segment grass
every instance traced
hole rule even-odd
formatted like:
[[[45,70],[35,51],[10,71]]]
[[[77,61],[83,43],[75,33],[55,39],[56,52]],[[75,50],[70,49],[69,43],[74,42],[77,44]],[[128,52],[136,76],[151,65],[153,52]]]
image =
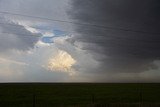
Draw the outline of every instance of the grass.
[[[152,107],[154,104],[154,107],[160,107],[160,84],[156,83],[155,84],[147,83],[142,84],[130,83],[125,83],[121,84],[117,83],[90,83],[92,84],[86,83],[33,83],[9,83],[7,84],[0,84],[0,107],[138,107],[142,106],[147,107]]]

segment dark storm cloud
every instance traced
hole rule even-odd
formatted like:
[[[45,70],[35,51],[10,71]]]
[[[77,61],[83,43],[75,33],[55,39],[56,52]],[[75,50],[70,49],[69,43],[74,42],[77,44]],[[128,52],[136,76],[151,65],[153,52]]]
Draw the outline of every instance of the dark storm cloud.
[[[151,64],[155,60],[159,60],[160,56],[160,20],[159,22],[160,16],[160,0],[126,0],[88,0],[84,1],[80,0],[72,0],[71,5],[72,3],[72,9],[68,13],[75,22],[81,23],[85,23],[94,25],[103,26],[103,28],[99,27],[91,26],[75,25],[75,31],[80,34],[73,38],[77,41],[81,41],[98,45],[96,46],[98,47],[86,46],[82,48],[90,51],[105,55],[106,57],[101,58],[101,55],[95,55],[96,59],[101,61],[103,70],[128,72],[139,72],[155,67]],[[119,30],[121,29],[125,29],[130,31]],[[102,49],[98,50],[99,45]],[[111,27],[111,29],[105,28],[106,27]]]

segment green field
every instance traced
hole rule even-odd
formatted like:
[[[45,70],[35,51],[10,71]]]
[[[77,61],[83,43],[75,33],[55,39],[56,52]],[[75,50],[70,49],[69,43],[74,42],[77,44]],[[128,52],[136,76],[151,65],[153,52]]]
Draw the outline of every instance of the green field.
[[[0,107],[160,107],[160,84],[152,84],[147,83],[143,84],[127,83],[90,83],[53,83],[18,83],[10,84],[12,83],[8,84],[0,84]]]

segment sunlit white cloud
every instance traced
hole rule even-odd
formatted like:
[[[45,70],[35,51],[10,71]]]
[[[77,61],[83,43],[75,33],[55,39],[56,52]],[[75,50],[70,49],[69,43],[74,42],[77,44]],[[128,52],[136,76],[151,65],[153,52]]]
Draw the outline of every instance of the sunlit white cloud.
[[[42,42],[40,39],[35,45],[36,47],[40,47],[51,46],[51,44]]]
[[[76,60],[72,58],[72,56],[68,53],[62,50],[59,50],[56,56],[55,54],[51,59],[50,57],[48,64],[48,69],[52,71],[57,71],[66,72],[70,74],[68,75],[73,75],[74,73],[73,65],[76,63]]]
[[[49,25],[44,26],[49,28],[47,29],[43,29],[43,25],[37,23],[33,25],[34,24],[30,23],[23,21],[15,20],[17,21],[10,21],[12,22],[20,27],[21,27],[31,35],[36,36],[40,35],[42,36],[36,39],[38,40],[34,42],[34,46],[25,50],[22,50],[11,48],[2,56],[0,52],[0,57],[4,58],[4,55],[6,59],[2,59],[1,60],[1,66],[2,66],[0,72],[1,76],[0,77],[4,77],[0,79],[0,81],[31,81],[29,82],[36,81],[53,81],[51,82],[60,81],[66,81],[70,82],[77,81],[91,81],[91,78],[87,78],[89,77],[87,73],[87,72],[92,72],[98,65],[98,61],[94,60],[91,54],[85,51],[71,43],[68,40],[73,37],[73,35],[63,31],[60,29],[54,29],[54,27]],[[14,39],[8,38],[8,40],[12,40]],[[10,78],[5,78],[8,76],[12,77]],[[30,35],[29,38],[33,38]],[[89,76],[93,74],[89,73]],[[28,37],[24,38],[22,39],[28,39],[26,38]],[[2,65],[2,60],[3,60],[3,64]],[[17,37],[16,34],[15,37]]]
[[[36,29],[29,26],[24,26],[26,30],[30,31],[32,33],[38,33],[40,32]]]

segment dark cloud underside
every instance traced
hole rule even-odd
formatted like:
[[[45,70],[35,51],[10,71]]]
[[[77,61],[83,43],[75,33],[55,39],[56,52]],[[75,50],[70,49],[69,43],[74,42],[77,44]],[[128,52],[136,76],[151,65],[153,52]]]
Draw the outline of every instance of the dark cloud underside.
[[[89,50],[93,52],[97,52],[106,56],[106,57],[102,59],[101,56],[95,56],[96,58],[101,60],[103,70],[127,72],[141,72],[149,68],[153,67],[151,63],[155,60],[159,60],[160,56],[160,20],[159,22],[160,16],[160,0],[126,0],[88,0],[84,1],[80,0],[72,0],[71,5],[72,3],[72,8],[68,13],[75,22],[91,24],[107,27],[111,27],[111,29],[92,26],[75,25],[75,31],[80,34],[75,37],[75,40],[81,41],[89,43],[93,43],[102,48],[101,51],[95,47],[89,46],[85,46],[84,49]],[[124,31],[124,29],[128,30],[130,31]]]
[[[35,44],[39,39],[40,38],[36,36],[42,36],[39,34],[34,34],[25,29],[24,26],[19,25],[4,19],[5,18],[0,17],[0,24],[1,22],[0,31],[0,51],[1,53],[12,49],[23,50],[23,51],[28,50],[34,47]]]

